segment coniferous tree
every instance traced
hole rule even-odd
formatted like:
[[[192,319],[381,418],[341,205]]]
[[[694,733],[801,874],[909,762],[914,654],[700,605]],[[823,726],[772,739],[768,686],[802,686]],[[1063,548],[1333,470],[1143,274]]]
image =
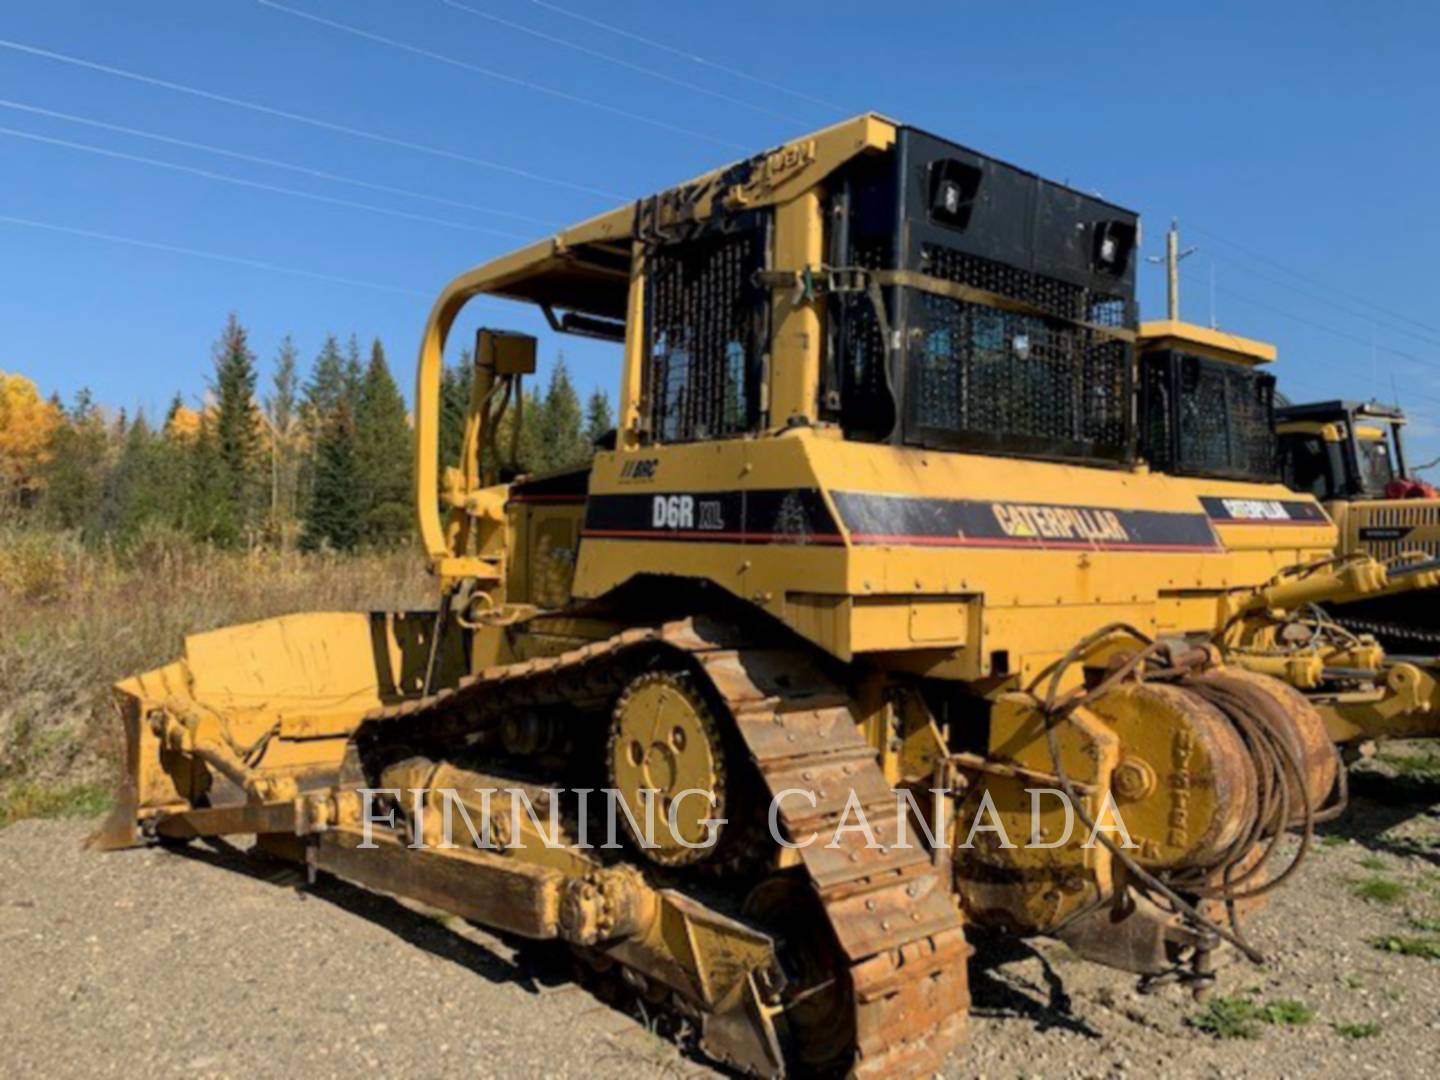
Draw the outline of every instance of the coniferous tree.
[[[345,360],[334,335],[329,335],[325,340],[313,366],[311,376],[305,387],[302,408],[308,424],[313,424],[317,430],[324,427],[325,419],[335,413],[346,394]]]
[[[602,389],[595,389],[587,400],[584,436],[588,454],[593,457],[597,442],[614,428],[614,422],[610,402],[607,394]]]
[[[200,541],[228,547],[237,545],[244,536],[244,523],[233,495],[231,479],[223,451],[215,417],[208,412],[201,414],[199,428],[185,446],[187,486],[187,497],[183,524],[187,532]]]
[[[364,497],[359,469],[354,419],[347,403],[343,399],[322,431],[316,448],[310,498],[301,539],[301,547],[306,550],[329,548],[339,551],[353,550],[362,538]]]
[[[121,447],[115,465],[106,474],[99,509],[99,527],[104,534],[125,539],[141,522],[148,512],[140,504],[140,489],[145,480],[151,433],[142,411],[123,433],[117,423],[114,438]]]
[[[352,417],[358,415],[359,401],[362,390],[365,369],[362,364],[360,347],[357,334],[352,333],[347,341],[343,371],[343,384],[346,403],[349,407]]]
[[[373,341],[369,363],[363,377],[356,420],[357,457],[364,502],[364,535],[369,542],[379,545],[392,544],[408,535],[411,528],[411,507],[410,503],[412,436],[408,423],[405,402],[388,368],[380,340]]]
[[[345,362],[336,337],[329,334],[313,364],[310,376],[304,387],[300,410],[300,422],[305,452],[299,464],[297,480],[297,504],[307,516],[310,508],[315,465],[319,444],[326,428],[345,398]]]
[[[558,357],[552,371],[545,396],[538,410],[537,425],[538,444],[535,462],[526,462],[538,471],[546,471],[579,464],[589,460],[589,450],[583,435],[581,409],[578,396],[572,384],[562,355]]]
[[[264,405],[270,443],[271,488],[270,511],[272,532],[283,539],[297,513],[297,491],[300,442],[301,438],[298,357],[292,338],[286,334],[278,351],[270,392],[265,399]]]
[[[238,541],[257,520],[263,472],[260,419],[254,399],[257,378],[254,357],[249,348],[246,331],[232,312],[216,349],[214,377],[211,388],[216,400],[212,427],[222,475],[220,489],[231,504],[225,515],[237,531],[234,539]]]
[[[440,393],[439,439],[440,467],[442,478],[444,469],[458,464],[474,374],[472,354],[468,348],[461,352],[459,364],[445,367],[443,372]]]
[[[126,541],[134,540],[150,525],[174,529],[182,528],[186,520],[189,447],[181,440],[151,429],[142,414],[133,425],[119,468],[126,472],[124,508],[119,528],[121,538]]]
[[[62,412],[60,421],[52,434],[44,472],[44,505],[48,517],[62,528],[80,530],[87,539],[94,539],[97,522],[95,512],[101,502],[109,456],[109,441],[104,420],[87,389],[81,389],[71,408]]]

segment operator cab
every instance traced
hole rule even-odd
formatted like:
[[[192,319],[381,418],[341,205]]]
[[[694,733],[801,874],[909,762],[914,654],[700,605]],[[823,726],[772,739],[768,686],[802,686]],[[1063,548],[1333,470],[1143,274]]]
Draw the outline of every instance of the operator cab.
[[[1293,489],[1310,493],[1325,502],[1405,497],[1413,481],[1407,474],[1402,434],[1405,417],[1399,407],[1338,400],[1281,407],[1276,414],[1284,478]]]
[[[1214,478],[1259,483],[1275,483],[1280,477],[1275,435],[1276,379],[1262,368],[1276,358],[1274,345],[1175,320],[1143,323],[1140,335],[1140,420],[1142,454],[1155,471],[1171,475]]]

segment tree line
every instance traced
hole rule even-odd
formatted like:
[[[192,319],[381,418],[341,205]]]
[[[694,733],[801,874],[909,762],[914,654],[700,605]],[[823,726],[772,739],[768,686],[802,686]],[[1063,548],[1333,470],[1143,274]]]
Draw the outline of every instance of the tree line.
[[[166,528],[221,547],[288,546],[342,551],[402,544],[413,534],[413,432],[407,406],[390,370],[383,344],[375,338],[366,354],[353,334],[344,345],[330,335],[306,371],[289,336],[281,342],[268,384],[262,389],[246,329],[232,313],[215,345],[205,401],[191,409],[178,393],[162,418],[104,410],[83,389],[68,405],[55,397],[44,399],[30,380],[0,372],[0,506],[25,520],[78,533],[84,540],[128,544],[149,529]],[[588,462],[596,441],[613,425],[610,403],[603,391],[593,393],[583,409],[561,355],[552,366],[545,391],[527,390],[519,441],[519,464],[524,471],[542,472]],[[442,374],[440,428],[441,462],[457,463],[474,372],[469,351]]]

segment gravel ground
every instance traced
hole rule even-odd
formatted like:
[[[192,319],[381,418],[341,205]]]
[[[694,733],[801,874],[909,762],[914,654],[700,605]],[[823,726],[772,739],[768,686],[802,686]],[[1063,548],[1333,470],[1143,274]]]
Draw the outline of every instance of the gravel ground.
[[[298,874],[229,849],[146,850],[100,855],[81,850],[85,823],[22,821],[0,832],[0,1059],[4,1075],[323,1077],[340,1075],[588,1077],[705,1076],[713,1074],[565,980],[566,968],[550,949],[517,948],[486,933],[437,921],[387,899],[334,882],[301,893]],[[970,1045],[947,1064],[946,1077],[1245,1076],[1435,1076],[1440,1045],[1440,961],[1377,951],[1369,939],[1392,934],[1440,938],[1423,927],[1440,912],[1440,792],[1371,780],[1344,821],[1332,827],[1296,879],[1250,922],[1253,939],[1272,957],[1264,969],[1233,960],[1221,972],[1218,994],[1248,996],[1259,1005],[1298,1000],[1315,1014],[1303,1025],[1260,1024],[1253,1039],[1218,1039],[1186,1024],[1201,1008],[1177,986],[1142,995],[1131,977],[1079,961],[1059,944],[982,942],[970,975],[975,1004]],[[1388,905],[1354,895],[1355,882],[1377,876],[1404,888]],[[1344,1038],[1335,1028],[1349,1023],[1379,1026],[1370,1038]]]

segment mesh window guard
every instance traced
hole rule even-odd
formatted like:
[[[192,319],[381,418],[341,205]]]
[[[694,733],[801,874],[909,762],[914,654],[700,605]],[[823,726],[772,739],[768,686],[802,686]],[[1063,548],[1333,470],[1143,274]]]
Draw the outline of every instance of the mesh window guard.
[[[1236,364],[1167,351],[1146,356],[1142,363],[1142,404],[1147,457],[1155,468],[1164,472],[1263,481],[1276,480],[1279,469],[1278,441],[1274,431],[1274,377]]]
[[[1130,346],[1125,342],[1075,323],[978,305],[930,293],[911,291],[909,299],[917,332],[911,339],[907,400],[910,430],[927,444],[1049,456],[1123,460],[1129,453],[1131,394]]]
[[[648,334],[647,393],[651,437],[662,444],[728,437],[753,430],[759,422],[759,359],[764,346],[765,294],[753,284],[753,273],[764,264],[764,230],[757,227],[734,233],[718,234],[655,250],[648,261],[646,310]]]

